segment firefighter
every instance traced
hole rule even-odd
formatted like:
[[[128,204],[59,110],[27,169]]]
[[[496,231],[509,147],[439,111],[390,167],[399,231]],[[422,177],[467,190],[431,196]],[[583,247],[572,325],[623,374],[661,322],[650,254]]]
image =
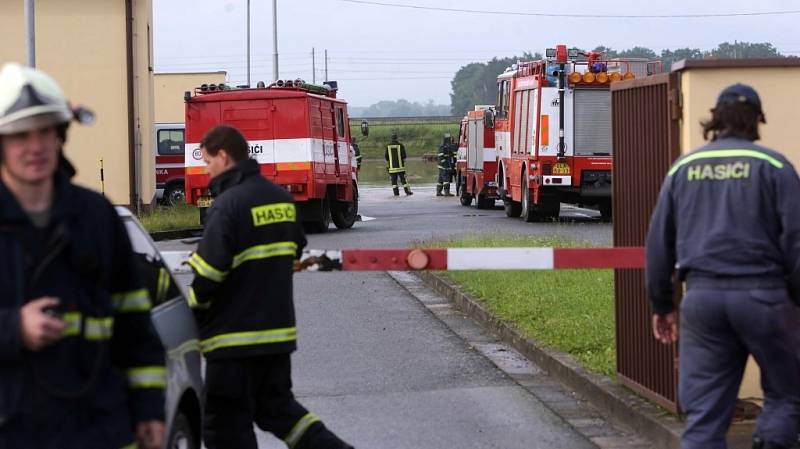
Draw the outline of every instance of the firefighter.
[[[404,145],[398,141],[398,137],[396,133],[392,133],[390,143],[386,146],[385,159],[388,164],[387,168],[391,179],[394,196],[399,196],[398,180],[403,183],[404,191],[407,196],[413,195],[405,176],[406,171],[405,167],[406,153]]]
[[[361,170],[360,169],[362,162],[362,157],[359,146],[358,146],[356,137],[351,137],[351,142],[354,152],[355,159],[357,164],[357,170]]]
[[[124,226],[111,204],[99,194],[71,183],[74,170],[61,151],[73,113],[57,83],[43,72],[10,63],[0,68],[0,268],[0,448],[119,448],[124,447],[161,448],[164,440],[164,390],[166,382],[164,351],[150,320],[151,302],[135,271],[134,255]]]
[[[196,274],[189,292],[189,305],[195,312],[201,335],[201,349],[206,359],[204,441],[207,448],[256,449],[257,445],[252,423],[282,439],[291,448],[342,449],[351,447],[328,430],[316,415],[308,411],[295,400],[291,388],[290,354],[296,349],[296,329],[292,290],[293,262],[301,254],[306,241],[291,194],[261,176],[258,162],[248,157],[248,142],[234,127],[220,125],[209,130],[199,145],[211,179],[210,188],[216,199],[208,211],[203,238],[188,261]]]
[[[454,157],[450,134],[444,134],[443,144],[439,147],[438,158],[438,176],[436,188],[436,196],[454,196],[450,192],[450,181],[452,176],[452,172],[454,167],[453,163]],[[444,189],[444,194],[442,193]]]
[[[796,348],[800,347],[800,212],[800,180],[792,164],[781,154],[752,142],[759,139],[758,126],[765,121],[759,96],[750,86],[735,84],[720,92],[710,121],[703,123],[705,137],[712,142],[675,161],[665,180],[651,222],[646,243],[646,285],[653,309],[652,326],[655,337],[667,345],[677,340],[680,325],[680,344],[679,400],[688,415],[682,441],[682,448],[726,448],[725,438],[749,353],[759,364],[765,403],[754,434],[753,448],[790,448],[796,440],[800,415],[800,365]],[[680,305],[680,321],[673,304],[673,271],[677,265],[676,278],[686,282],[686,293]]]

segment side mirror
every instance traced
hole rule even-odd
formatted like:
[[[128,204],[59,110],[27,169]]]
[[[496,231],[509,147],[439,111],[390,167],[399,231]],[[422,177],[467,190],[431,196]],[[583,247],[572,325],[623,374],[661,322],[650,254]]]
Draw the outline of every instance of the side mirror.
[[[492,129],[494,129],[494,112],[490,109],[486,109],[484,112],[484,120],[487,128]]]
[[[369,134],[369,126],[367,121],[366,120],[362,120],[361,125],[361,132],[363,136],[368,136]]]

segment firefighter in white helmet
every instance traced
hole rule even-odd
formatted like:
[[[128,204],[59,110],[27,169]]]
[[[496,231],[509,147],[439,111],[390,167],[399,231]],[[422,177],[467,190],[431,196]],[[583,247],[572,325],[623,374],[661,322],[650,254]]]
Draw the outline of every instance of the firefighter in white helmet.
[[[125,229],[111,204],[101,195],[73,184],[70,179],[75,172],[61,153],[68,126],[74,115],[57,83],[44,73],[15,64],[7,64],[0,68],[0,293],[0,446],[39,449],[62,448],[160,448],[164,438],[164,390],[166,379],[163,350],[150,321],[150,299],[136,275],[134,256]]]

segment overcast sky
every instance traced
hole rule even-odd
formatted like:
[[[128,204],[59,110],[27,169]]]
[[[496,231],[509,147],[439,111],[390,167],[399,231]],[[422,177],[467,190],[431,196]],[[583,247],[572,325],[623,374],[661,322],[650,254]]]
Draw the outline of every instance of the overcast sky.
[[[278,1],[278,45],[280,78],[313,80],[311,49],[316,48],[317,83],[324,80],[324,49],[328,50],[328,78],[339,81],[340,96],[355,106],[367,106],[381,100],[407,99],[413,101],[450,104],[450,82],[455,72],[464,64],[543,50],[558,43],[590,49],[602,44],[615,49],[643,46],[655,49],[687,47],[709,49],[724,41],[772,42],[782,53],[800,55],[800,34],[797,30],[800,14],[764,15],[712,18],[562,18],[527,15],[508,15],[426,10],[358,3],[342,0]],[[227,71],[229,83],[240,84],[246,83],[246,22],[247,0],[153,0],[155,65],[157,72]],[[521,13],[624,15],[645,15],[747,13],[800,10],[800,0],[668,0],[616,0],[612,2],[593,0],[534,2],[519,0],[476,1],[374,0],[379,3]],[[251,0],[251,82],[272,80],[272,0]]]

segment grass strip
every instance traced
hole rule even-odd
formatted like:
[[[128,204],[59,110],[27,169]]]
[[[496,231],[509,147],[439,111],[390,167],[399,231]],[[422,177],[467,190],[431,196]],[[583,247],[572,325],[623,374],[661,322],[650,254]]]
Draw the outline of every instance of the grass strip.
[[[159,206],[152,212],[146,213],[138,218],[148,232],[153,232],[198,227],[200,226],[199,213],[195,206],[180,204],[173,207],[165,207]]]
[[[589,371],[614,378],[616,369],[613,269],[612,270],[483,271],[445,272],[445,276],[459,285],[497,317],[512,324],[526,336],[532,338],[546,346],[572,355]],[[571,247],[588,245],[558,238],[520,237],[482,237],[430,242],[430,246],[463,247]]]

